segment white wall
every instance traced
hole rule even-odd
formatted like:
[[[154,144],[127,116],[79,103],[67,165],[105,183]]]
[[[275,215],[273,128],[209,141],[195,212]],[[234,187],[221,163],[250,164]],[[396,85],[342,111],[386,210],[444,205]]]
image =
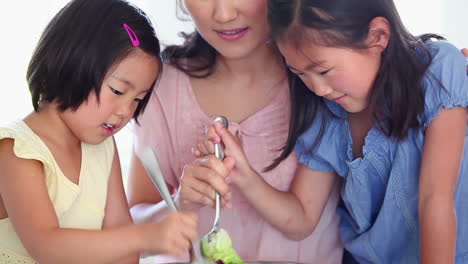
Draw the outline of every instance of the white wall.
[[[0,24],[2,29],[0,37],[0,75],[2,82],[0,88],[0,122],[24,117],[32,108],[25,78],[26,70],[30,57],[42,30],[52,17],[68,0],[37,0],[33,1],[3,0],[0,11]],[[395,0],[403,20],[409,29],[416,34],[431,32],[442,34],[459,47],[468,47],[468,0]],[[145,10],[152,20],[162,44],[180,43],[181,39],[176,34],[180,31],[190,31],[193,27],[190,22],[181,22],[175,18],[175,0],[129,0]],[[128,171],[128,162],[131,150],[131,135],[129,127],[125,127],[116,137],[120,151],[124,174]]]
[[[404,24],[413,34],[432,33],[440,34],[445,37],[454,44],[459,47],[468,47],[468,0],[394,0]]]

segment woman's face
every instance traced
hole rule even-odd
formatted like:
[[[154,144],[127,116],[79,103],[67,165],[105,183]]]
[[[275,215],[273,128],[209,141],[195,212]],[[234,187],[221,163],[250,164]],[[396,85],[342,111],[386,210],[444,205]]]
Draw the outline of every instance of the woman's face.
[[[264,46],[269,38],[270,31],[267,21],[267,7],[266,0],[184,0],[185,5],[193,20],[197,29],[204,39],[219,52],[222,56],[235,59],[247,57],[260,48]]]

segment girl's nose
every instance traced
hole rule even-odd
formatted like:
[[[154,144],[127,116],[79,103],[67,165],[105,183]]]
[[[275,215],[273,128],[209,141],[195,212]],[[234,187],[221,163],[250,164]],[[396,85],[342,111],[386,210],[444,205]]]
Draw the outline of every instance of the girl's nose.
[[[220,1],[216,1],[215,7],[213,12],[214,12],[213,16],[215,20],[219,23],[225,23],[229,22],[233,20],[237,17],[238,12],[236,7],[234,1],[230,0],[218,0]]]
[[[123,102],[118,108],[116,112],[116,115],[123,119],[129,118],[129,117],[133,116],[135,109],[136,111],[136,106],[133,105],[138,105],[134,102],[130,102],[132,103],[127,102]]]
[[[319,96],[324,97],[332,93],[333,90],[332,89],[330,86],[323,84],[317,84],[313,87],[313,91]]]

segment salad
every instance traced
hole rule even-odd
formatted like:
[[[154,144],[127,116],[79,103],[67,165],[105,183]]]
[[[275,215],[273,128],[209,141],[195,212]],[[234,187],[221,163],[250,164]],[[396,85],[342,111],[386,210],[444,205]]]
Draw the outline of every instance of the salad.
[[[202,255],[208,260],[213,262],[217,264],[244,264],[244,262],[233,248],[231,239],[227,232],[223,229],[220,229],[217,233],[213,234],[212,240],[209,243],[206,237],[202,237],[201,246]]]

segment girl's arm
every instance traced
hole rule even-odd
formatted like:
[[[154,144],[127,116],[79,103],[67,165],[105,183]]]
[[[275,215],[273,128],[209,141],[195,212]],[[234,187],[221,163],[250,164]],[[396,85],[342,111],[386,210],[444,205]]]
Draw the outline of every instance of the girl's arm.
[[[195,217],[181,214],[173,214],[164,221],[155,225],[129,226],[110,228],[102,230],[86,230],[66,228],[60,228],[55,211],[50,200],[45,183],[45,177],[43,173],[43,165],[39,161],[17,158],[13,152],[13,140],[5,139],[0,141],[0,191],[6,210],[16,232],[30,255],[37,261],[41,263],[111,263],[137,255],[139,252],[181,254],[190,246],[190,240],[196,238],[196,222]],[[118,221],[106,219],[107,225],[111,222],[115,225]],[[116,204],[108,205],[115,208]]]
[[[419,195],[419,216],[421,236],[421,263],[454,263],[456,244],[456,216],[454,206],[454,199],[460,167],[464,149],[465,138],[467,119],[467,109],[460,107],[452,109],[443,109],[427,128],[425,135],[420,178]]]
[[[303,239],[312,233],[319,221],[330,195],[338,183],[338,178],[334,172],[324,172],[312,170],[301,164],[297,168],[294,179],[292,183],[289,191],[285,192],[277,190],[266,182],[250,165],[237,139],[225,128],[216,124],[216,132],[212,127],[207,134],[210,140],[198,146],[195,154],[199,156],[213,152],[213,146],[211,141],[216,142],[222,141],[226,146],[225,152],[228,157],[232,157],[235,161],[235,168],[240,172],[230,180],[239,187],[244,196],[248,199],[250,203],[270,224],[282,232],[290,239],[299,240]],[[213,168],[214,171],[223,171],[217,167],[225,166],[225,164],[211,155],[206,158],[206,166]]]
[[[105,215],[103,221],[103,229],[110,229],[123,226],[129,226],[133,224],[128,205],[125,195],[124,188],[122,180],[120,161],[116,144],[114,139],[114,147],[115,153],[108,185],[108,190],[105,209]],[[138,263],[139,258],[139,254],[135,254],[128,258],[117,263]]]
[[[283,233],[289,238],[295,240],[302,240],[312,233],[315,229],[321,217],[330,195],[337,183],[338,178],[334,172],[325,172],[315,171],[306,167],[301,163],[298,167],[289,191],[285,192],[280,191],[274,188],[270,185],[256,172],[252,170],[250,176],[246,176],[251,179],[246,181],[240,188],[245,197],[249,200],[251,204],[270,224]]]

